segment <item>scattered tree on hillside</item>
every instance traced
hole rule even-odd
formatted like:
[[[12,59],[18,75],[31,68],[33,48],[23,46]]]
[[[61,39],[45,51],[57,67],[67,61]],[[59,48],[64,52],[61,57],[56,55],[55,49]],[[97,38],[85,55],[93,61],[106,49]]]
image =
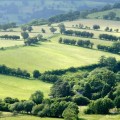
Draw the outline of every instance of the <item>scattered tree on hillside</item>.
[[[37,38],[40,42],[43,38],[43,35],[42,34],[38,34],[37,37]]]
[[[33,29],[32,26],[28,26],[27,29],[30,33]]]
[[[21,30],[25,32],[27,30],[27,26],[21,26]]]
[[[40,74],[39,70],[34,70],[33,73],[33,77],[35,78],[39,78],[41,76],[41,72]]]
[[[31,99],[34,103],[38,104],[41,104],[43,100],[44,96],[42,92],[41,91],[37,91],[30,96],[30,101]]]
[[[24,40],[28,38],[29,36],[30,35],[26,32],[22,32],[21,35],[22,36]]]
[[[96,30],[100,29],[100,26],[98,25],[93,25],[93,29]]]
[[[65,25],[62,23],[58,25],[59,29],[60,29],[60,33],[63,34],[66,30]]]
[[[57,29],[53,27],[51,27],[50,30],[53,34],[57,31]]]
[[[42,33],[46,33],[45,29],[42,28],[41,31]]]

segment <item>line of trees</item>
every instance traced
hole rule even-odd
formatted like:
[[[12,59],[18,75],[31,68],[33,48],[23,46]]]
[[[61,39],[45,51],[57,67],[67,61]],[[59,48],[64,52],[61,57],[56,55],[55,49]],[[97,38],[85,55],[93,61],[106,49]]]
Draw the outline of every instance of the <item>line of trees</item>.
[[[9,75],[19,77],[26,78],[30,78],[30,73],[28,71],[24,70],[21,70],[19,67],[18,69],[10,68],[4,65],[0,65],[0,74]]]
[[[113,46],[108,46],[102,45],[98,44],[100,45],[97,45],[97,49],[100,50],[109,52],[118,54],[119,52],[120,54],[120,42],[116,42],[111,45]]]
[[[14,35],[4,35],[0,36],[1,39],[9,39],[16,40],[20,39],[20,36]]]
[[[63,33],[66,35],[75,36],[81,37],[92,38],[94,37],[94,34],[89,32],[83,31],[84,32],[79,31],[67,30]]]
[[[29,46],[33,44],[38,44],[39,40],[38,41],[37,37],[35,37],[29,38],[31,37],[27,38],[24,42],[26,46]]]
[[[60,38],[58,42],[61,43],[70,45],[74,45],[87,48],[91,48],[92,50],[94,43],[90,42],[90,40],[77,40],[71,39],[73,40],[69,39],[64,39]]]
[[[77,104],[71,101],[73,100],[68,97],[51,99],[44,99],[44,95],[41,91],[37,91],[31,95],[29,99],[30,100],[21,100],[21,101],[16,98],[15,99],[10,97],[6,97],[4,100],[0,100],[0,110],[2,111],[6,111],[13,112],[13,115],[16,115],[19,113],[24,114],[30,114],[35,116],[44,117],[50,117],[63,118],[67,120],[73,119],[76,120],[78,119],[78,114],[79,112]],[[15,113],[16,111],[16,114]]]
[[[21,26],[21,30],[25,32],[26,31],[30,32],[34,29],[33,28],[32,26],[27,26],[23,25],[25,26]]]
[[[103,40],[116,41],[120,40],[120,38],[113,35],[104,34],[100,34],[99,37],[99,39]]]
[[[7,23],[9,24],[4,24],[0,25],[0,29],[5,30],[9,29],[10,28],[16,28],[16,26],[17,28],[16,23]]]

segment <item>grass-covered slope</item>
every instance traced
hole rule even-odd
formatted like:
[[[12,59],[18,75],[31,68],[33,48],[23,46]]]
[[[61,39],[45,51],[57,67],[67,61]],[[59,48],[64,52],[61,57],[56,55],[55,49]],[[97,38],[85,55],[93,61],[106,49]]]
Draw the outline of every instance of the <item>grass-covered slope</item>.
[[[25,99],[29,99],[30,95],[36,91],[36,90],[40,90],[44,93],[45,97],[48,97],[49,91],[50,93],[50,88],[52,85],[48,83],[43,82],[39,80],[40,81],[36,80],[30,80],[19,78],[8,76],[0,75],[0,98],[10,97],[14,98],[18,98],[23,100]]]
[[[61,69],[68,68],[72,66],[76,67],[81,66],[92,64],[98,62],[98,58],[103,55],[108,56],[112,56],[118,58],[116,59],[120,59],[119,55],[112,54],[105,52],[88,49],[80,47],[72,46],[68,45],[60,44],[56,41],[58,41],[59,37],[55,37],[53,41],[49,42],[41,43],[41,45],[35,46],[23,47],[15,49],[9,49],[4,51],[0,51],[0,64],[4,64],[12,68],[19,68],[27,70],[30,72],[31,72],[36,69],[40,70],[42,72],[49,70],[57,69]],[[55,40],[56,42],[54,42]]]

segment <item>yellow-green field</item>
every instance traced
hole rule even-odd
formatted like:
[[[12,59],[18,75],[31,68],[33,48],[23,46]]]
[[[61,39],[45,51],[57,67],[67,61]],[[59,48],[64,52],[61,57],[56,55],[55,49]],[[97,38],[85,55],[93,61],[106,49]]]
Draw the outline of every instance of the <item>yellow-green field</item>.
[[[0,40],[0,47],[9,47],[19,45],[17,46],[22,45],[25,43],[22,41],[10,40]]]
[[[50,91],[50,86],[51,88],[52,84],[46,83],[39,80],[30,80],[19,78],[8,76],[0,75],[0,98],[10,97],[17,98],[24,100],[25,99],[29,99],[30,95],[36,91],[37,90],[41,90],[44,94],[45,98],[46,96],[47,98]]]
[[[73,46],[61,44],[57,43],[59,42],[54,42],[55,40],[57,41],[59,37],[55,37],[57,38],[53,38],[54,40],[50,42],[47,42],[41,43],[41,45],[36,46],[22,47],[15,49],[9,49],[4,51],[0,51],[0,64],[4,64],[12,68],[19,68],[27,70],[30,72],[32,72],[36,69],[40,70],[42,72],[49,70],[57,69],[61,69],[68,68],[72,66],[76,67],[81,66],[97,63],[99,58],[103,55],[107,56],[111,56],[115,57],[120,60],[120,59],[119,55],[117,55],[105,52],[94,50],[84,48],[80,47]]]

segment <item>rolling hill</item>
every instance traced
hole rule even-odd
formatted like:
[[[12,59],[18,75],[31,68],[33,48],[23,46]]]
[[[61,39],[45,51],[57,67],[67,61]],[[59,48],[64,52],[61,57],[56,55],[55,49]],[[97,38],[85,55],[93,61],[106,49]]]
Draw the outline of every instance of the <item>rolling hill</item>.
[[[85,10],[95,8],[102,7],[107,4],[107,3],[112,4],[120,0],[109,0],[109,3],[108,0],[104,0],[100,1],[96,0],[73,0],[65,0],[67,1],[61,0],[27,0],[21,0],[17,1],[13,0],[2,0],[0,3],[0,23],[2,23],[15,22],[19,24],[26,23],[31,20],[36,19],[49,18],[51,16],[56,15],[61,13],[65,13],[69,11],[73,11],[80,10],[78,11]]]
[[[109,10],[98,12],[93,13],[88,15],[87,18],[91,19],[95,19],[95,18],[99,19],[103,19],[103,16],[109,14],[107,13],[114,12],[116,15],[116,17],[120,17],[120,9],[112,9],[110,10]]]

